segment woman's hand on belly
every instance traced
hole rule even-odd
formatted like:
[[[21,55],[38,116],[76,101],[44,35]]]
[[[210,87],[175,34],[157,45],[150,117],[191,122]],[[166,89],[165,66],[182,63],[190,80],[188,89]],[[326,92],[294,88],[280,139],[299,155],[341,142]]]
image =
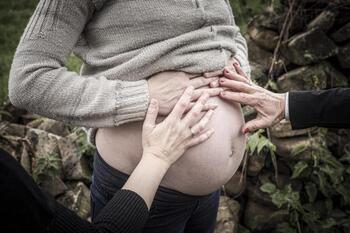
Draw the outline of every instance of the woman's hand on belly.
[[[170,166],[189,148],[206,140],[214,133],[214,129],[209,129],[205,130],[213,113],[213,109],[207,111],[202,115],[204,107],[209,98],[209,94],[203,93],[188,113],[185,113],[190,103],[193,92],[193,87],[188,87],[178,101],[168,117],[164,119],[161,123],[156,124],[156,119],[159,111],[159,107],[156,100],[152,99],[148,112],[143,125],[142,134],[142,139],[143,155],[154,156]]]
[[[214,77],[206,78],[197,74],[192,74],[181,72],[168,71],[166,72],[162,72],[152,76],[148,81],[149,90],[150,98],[153,98],[157,100],[159,105],[159,114],[164,116],[168,115],[175,105],[184,91],[188,86],[193,86],[194,90],[193,95],[191,101],[197,100],[201,95],[201,94],[206,93],[210,96],[218,96],[222,89],[217,87],[213,88],[209,87],[210,83],[218,80],[218,77]],[[207,110],[213,107],[210,103],[205,105],[203,110]],[[190,104],[188,108],[189,109],[193,106]]]

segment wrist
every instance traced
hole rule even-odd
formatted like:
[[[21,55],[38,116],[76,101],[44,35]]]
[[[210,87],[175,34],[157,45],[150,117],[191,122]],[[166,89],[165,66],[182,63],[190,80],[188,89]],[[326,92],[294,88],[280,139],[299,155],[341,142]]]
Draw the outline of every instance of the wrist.
[[[150,167],[155,168],[160,171],[166,172],[169,168],[171,165],[170,161],[168,161],[165,159],[163,159],[167,157],[160,153],[164,153],[162,152],[157,151],[157,152],[149,150],[147,150],[147,149],[143,151],[142,157],[140,162],[148,165],[149,163]]]

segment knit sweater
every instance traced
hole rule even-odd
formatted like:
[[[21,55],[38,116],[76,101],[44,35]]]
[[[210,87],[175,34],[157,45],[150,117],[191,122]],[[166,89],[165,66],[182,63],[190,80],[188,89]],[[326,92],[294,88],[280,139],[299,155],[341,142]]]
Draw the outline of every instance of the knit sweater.
[[[201,73],[220,69],[227,65],[228,60],[233,56],[240,62],[244,71],[249,75],[250,71],[247,56],[246,42],[235,23],[228,0],[156,0],[148,1],[120,0],[41,0],[30,20],[22,36],[14,57],[9,77],[9,99],[16,106],[49,118],[84,127],[89,130],[89,142],[94,145],[95,129],[102,127],[113,127],[128,122],[143,120],[149,101],[148,85],[146,80],[156,73],[169,70],[174,70],[192,73]],[[64,66],[68,57],[72,51],[84,61],[80,74],[68,71]]]

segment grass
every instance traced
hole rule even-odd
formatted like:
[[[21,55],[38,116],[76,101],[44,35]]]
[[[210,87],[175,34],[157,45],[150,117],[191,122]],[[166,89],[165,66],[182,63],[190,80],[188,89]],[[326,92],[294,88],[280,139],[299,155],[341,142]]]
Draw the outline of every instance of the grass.
[[[9,73],[14,53],[19,42],[21,36],[39,0],[0,0],[0,105],[4,104],[4,102],[9,98],[7,97],[8,91],[8,81]],[[81,61],[76,57],[72,55],[68,60],[66,65],[69,70],[78,71],[81,65]]]

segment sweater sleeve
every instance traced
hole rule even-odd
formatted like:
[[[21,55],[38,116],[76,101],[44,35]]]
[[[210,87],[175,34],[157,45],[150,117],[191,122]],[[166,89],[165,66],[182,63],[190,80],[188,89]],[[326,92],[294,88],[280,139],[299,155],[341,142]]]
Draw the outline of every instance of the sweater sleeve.
[[[246,75],[250,78],[251,76],[251,69],[249,64],[248,55],[248,48],[246,40],[243,36],[240,31],[240,29],[237,25],[235,21],[234,16],[231,5],[230,4],[228,0],[229,10],[230,10],[232,19],[232,23],[235,28],[237,32],[235,37],[234,40],[236,44],[237,48],[236,54],[233,57],[237,59]]]
[[[126,190],[119,190],[107,204],[93,223],[90,223],[78,217],[75,213],[56,202],[56,211],[53,219],[49,227],[52,232],[59,233],[102,233],[106,232],[125,233],[134,233],[141,232],[148,218],[148,209],[146,204],[140,196],[132,191]]]
[[[22,36],[14,57],[10,73],[9,84],[9,98],[14,105],[34,113],[75,125],[89,127],[109,127],[132,121],[142,120],[145,115],[149,100],[148,86],[146,80],[132,82],[116,80],[110,80],[103,76],[81,76],[74,72],[68,71],[64,66],[67,59],[84,30],[86,24],[92,16],[97,7],[101,5],[102,0],[40,0],[40,1]]]
[[[248,49],[247,44],[245,39],[240,32],[239,30],[237,33],[237,37],[236,35],[235,40],[237,47],[237,52],[234,57],[239,61],[242,68],[245,73],[248,77],[251,77],[251,70],[248,59]]]

